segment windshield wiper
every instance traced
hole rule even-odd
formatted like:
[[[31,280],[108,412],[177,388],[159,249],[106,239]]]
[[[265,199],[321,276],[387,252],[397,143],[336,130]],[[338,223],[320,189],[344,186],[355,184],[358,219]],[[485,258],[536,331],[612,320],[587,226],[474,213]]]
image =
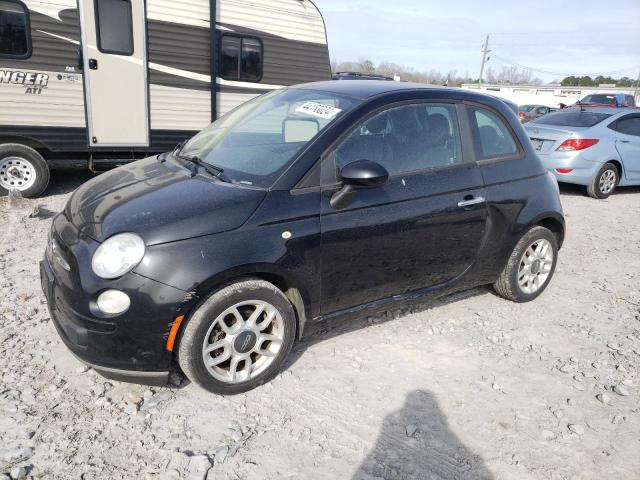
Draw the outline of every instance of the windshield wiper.
[[[197,156],[191,156],[181,155],[179,151],[176,155],[177,158],[187,161],[193,178],[198,172],[197,167],[201,167],[215,178],[227,183],[231,183],[230,179],[224,174],[224,169],[216,165],[210,164],[204,161]]]

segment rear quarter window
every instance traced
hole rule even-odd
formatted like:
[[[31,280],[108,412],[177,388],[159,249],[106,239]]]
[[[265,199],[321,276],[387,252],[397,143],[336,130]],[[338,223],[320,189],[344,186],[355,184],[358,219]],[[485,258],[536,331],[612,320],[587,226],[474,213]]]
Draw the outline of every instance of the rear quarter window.
[[[470,118],[476,132],[479,158],[487,159],[514,156],[519,153],[518,145],[513,137],[511,130],[503,120],[492,111],[478,107],[469,107]]]
[[[553,112],[548,114],[533,121],[532,123],[544,125],[568,126],[573,127],[591,127],[605,120],[611,116],[610,114],[587,111],[578,111],[564,112]]]
[[[640,136],[640,117],[627,117],[620,119],[614,123],[614,129],[619,132],[628,135]]]

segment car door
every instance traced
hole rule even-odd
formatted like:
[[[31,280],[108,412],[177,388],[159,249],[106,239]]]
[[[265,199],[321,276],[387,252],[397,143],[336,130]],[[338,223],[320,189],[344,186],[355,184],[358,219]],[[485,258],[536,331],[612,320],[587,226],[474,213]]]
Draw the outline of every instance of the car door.
[[[460,133],[460,106],[453,103],[417,103],[389,106],[369,116],[357,125],[325,155],[322,162],[321,249],[322,313],[326,314],[411,291],[444,285],[461,277],[474,262],[484,232],[487,215],[483,180],[477,164],[471,161]],[[338,173],[342,167],[354,161],[364,159],[375,161],[387,169],[390,177],[384,186],[368,190],[358,190],[351,204],[339,210],[330,205],[331,196],[340,189]]]
[[[617,120],[613,127],[615,131],[616,139],[615,144],[623,163],[626,180],[632,182],[640,182],[640,114],[631,114],[623,117]]]

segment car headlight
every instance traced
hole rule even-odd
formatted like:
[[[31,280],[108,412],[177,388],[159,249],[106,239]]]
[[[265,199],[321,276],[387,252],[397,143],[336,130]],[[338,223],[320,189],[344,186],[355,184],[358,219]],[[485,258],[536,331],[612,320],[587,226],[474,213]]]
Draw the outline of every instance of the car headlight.
[[[123,233],[112,236],[100,245],[94,254],[92,260],[92,268],[94,273],[98,276],[104,279],[114,279],[120,277],[134,268],[143,259],[145,252],[145,245],[143,240],[138,235],[131,233]]]

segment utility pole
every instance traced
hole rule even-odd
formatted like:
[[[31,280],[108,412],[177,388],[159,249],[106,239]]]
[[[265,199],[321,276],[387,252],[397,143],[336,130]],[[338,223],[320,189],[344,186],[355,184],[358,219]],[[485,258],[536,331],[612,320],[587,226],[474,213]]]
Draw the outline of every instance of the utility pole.
[[[486,36],[482,51],[482,59],[479,78],[479,84],[483,84],[483,80],[484,68],[487,61],[487,56],[490,51],[488,48],[490,35],[488,33]]]

